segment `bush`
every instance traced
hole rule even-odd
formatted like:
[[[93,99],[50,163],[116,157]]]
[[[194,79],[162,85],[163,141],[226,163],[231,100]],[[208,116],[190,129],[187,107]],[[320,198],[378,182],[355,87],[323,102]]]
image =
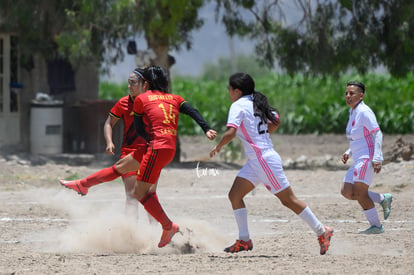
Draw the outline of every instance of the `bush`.
[[[297,75],[293,77],[273,73],[267,74],[253,75],[256,82],[256,89],[264,93],[268,97],[270,104],[276,108],[280,114],[282,123],[277,132],[287,134],[299,134],[312,133],[316,134],[329,133],[343,134],[345,130],[349,108],[345,103],[344,96],[347,81],[352,80],[362,81],[366,86],[364,101],[375,112],[382,131],[389,134],[399,134],[414,133],[414,74],[410,74],[404,79],[398,79],[385,75],[374,74],[360,75],[354,74],[343,76],[338,79],[330,77],[323,78],[319,77],[307,78],[301,75]],[[211,127],[220,133],[225,132],[228,110],[231,104],[227,92],[227,79],[214,81],[203,78],[193,78],[175,77],[172,82],[173,92],[181,95],[200,111]],[[108,83],[102,83],[100,87],[101,98],[109,99],[118,98],[124,95],[127,84],[115,85]],[[179,123],[179,134],[184,135],[195,135],[202,134],[202,130],[187,115],[181,115]]]

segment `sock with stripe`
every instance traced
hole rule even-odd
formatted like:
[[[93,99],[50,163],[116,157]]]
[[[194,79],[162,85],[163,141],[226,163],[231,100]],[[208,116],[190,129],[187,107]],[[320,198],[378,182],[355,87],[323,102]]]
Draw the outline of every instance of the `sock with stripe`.
[[[171,221],[167,216],[159,202],[157,195],[155,192],[149,192],[140,202],[144,207],[148,213],[158,221],[162,226],[163,230],[170,230],[172,226],[172,222]]]

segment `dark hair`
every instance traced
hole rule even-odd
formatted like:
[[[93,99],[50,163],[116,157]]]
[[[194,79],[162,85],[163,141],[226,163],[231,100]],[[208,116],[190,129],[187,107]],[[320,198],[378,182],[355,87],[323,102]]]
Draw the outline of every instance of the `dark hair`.
[[[254,115],[260,117],[261,121],[266,123],[270,121],[274,123],[278,123],[278,119],[274,116],[273,112],[275,109],[270,106],[268,102],[267,97],[262,93],[255,90],[255,83],[253,79],[249,74],[245,73],[236,73],[229,77],[229,85],[234,89],[239,89],[242,93],[243,96],[248,95],[252,95],[253,97]]]
[[[146,81],[146,80],[143,75],[144,71],[144,69],[140,68],[135,68],[133,71],[133,73],[139,78],[137,79],[141,79],[145,81]]]
[[[156,66],[150,66],[145,69],[143,73],[143,76],[145,79],[149,84],[149,89],[152,90],[157,90],[166,93],[168,92],[168,87],[169,83],[168,78],[168,73],[166,69],[162,67]]]
[[[348,81],[347,84],[347,86],[357,86],[363,94],[364,92],[365,94],[365,86],[362,82],[356,81]]]

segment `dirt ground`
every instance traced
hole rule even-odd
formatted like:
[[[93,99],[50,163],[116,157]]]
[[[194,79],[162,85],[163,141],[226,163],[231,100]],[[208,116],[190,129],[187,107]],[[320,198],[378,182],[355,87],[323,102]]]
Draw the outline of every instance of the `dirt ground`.
[[[138,214],[125,213],[125,197],[122,183],[120,179],[91,188],[87,196],[82,197],[60,185],[57,179],[83,177],[103,167],[104,163],[94,163],[87,166],[72,166],[49,161],[41,165],[31,165],[28,160],[20,155],[0,155],[0,274],[145,274],[149,273],[170,274],[394,274],[414,274],[414,181],[414,160],[388,163],[374,179],[372,191],[392,193],[394,198],[390,218],[384,222],[381,207],[377,205],[378,212],[385,228],[385,233],[380,235],[362,235],[357,233],[368,227],[362,211],[355,201],[347,201],[339,193],[346,166],[339,164],[339,157],[346,148],[345,136],[328,135],[316,136],[311,135],[291,136],[273,135],[274,143],[283,160],[326,158],[335,164],[328,167],[321,166],[310,169],[286,169],[286,174],[296,195],[308,205],[323,223],[334,228],[334,233],[329,251],[323,256],[319,255],[319,247],[316,236],[304,222],[285,207],[261,185],[245,199],[249,214],[249,227],[254,246],[253,251],[230,254],[223,252],[223,248],[233,243],[237,237],[237,230],[227,193],[243,159],[236,159],[231,163],[224,163],[223,158],[208,160],[208,150],[216,143],[197,137],[181,137],[183,164],[169,166],[162,172],[158,190],[159,198],[170,218],[180,225],[181,234],[177,234],[169,245],[163,248],[156,248],[162,231],[158,224],[151,223],[142,207],[137,205]],[[384,135],[384,151],[388,150],[399,136]],[[414,135],[404,135],[404,140],[414,143]]]

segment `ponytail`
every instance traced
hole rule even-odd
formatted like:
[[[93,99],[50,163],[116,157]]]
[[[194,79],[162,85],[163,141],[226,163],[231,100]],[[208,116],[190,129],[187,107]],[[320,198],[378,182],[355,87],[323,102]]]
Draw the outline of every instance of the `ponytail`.
[[[266,123],[271,122],[275,124],[279,124],[279,117],[274,114],[276,110],[269,105],[268,100],[266,96],[260,92],[256,91],[254,91],[252,95],[253,95],[253,99],[254,113],[255,116],[259,116],[262,122]]]
[[[229,84],[232,88],[241,90],[243,96],[247,95],[251,95],[253,97],[254,115],[259,116],[262,122],[265,123],[271,122],[277,125],[281,122],[280,121],[278,115],[275,116],[274,112],[277,111],[269,105],[268,101],[266,96],[260,92],[255,91],[255,83],[253,79],[249,74],[245,73],[236,73],[231,75],[229,79]]]

